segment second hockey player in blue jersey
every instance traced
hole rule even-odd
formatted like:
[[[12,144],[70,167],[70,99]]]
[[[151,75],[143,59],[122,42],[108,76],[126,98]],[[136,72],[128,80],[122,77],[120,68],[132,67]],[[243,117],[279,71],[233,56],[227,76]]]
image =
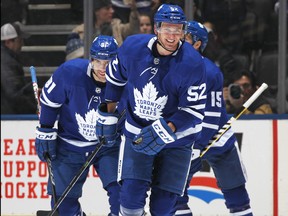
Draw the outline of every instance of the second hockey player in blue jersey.
[[[40,100],[41,104],[40,127],[37,127],[36,138],[35,144],[38,156],[42,161],[46,161],[45,156],[48,153],[52,161],[53,174],[54,174],[57,199],[61,196],[68,185],[73,178],[79,171],[99,142],[95,133],[97,116],[97,107],[104,99],[106,82],[105,75],[107,66],[110,60],[116,55],[118,47],[116,41],[113,37],[99,35],[93,42],[90,49],[90,60],[86,59],[74,59],[66,62],[60,66],[46,83],[42,91]],[[117,182],[117,169],[119,146],[116,142],[111,142],[105,144],[97,154],[92,164],[96,170],[109,197],[110,209],[110,215],[117,216],[119,212],[119,186]],[[82,194],[82,188],[88,174],[89,169],[86,169],[59,207],[59,214],[62,216],[82,216],[83,214],[79,201]],[[48,185],[48,193],[52,195],[51,183],[49,180]],[[58,115],[58,130],[53,128],[57,118]],[[92,199],[95,201],[95,206],[97,206],[97,193]]]
[[[203,158],[199,157],[200,152],[208,145],[209,141],[213,139],[213,136],[217,134],[218,130],[227,123],[228,119],[222,93],[223,93],[223,75],[219,68],[207,58],[204,59],[206,68],[207,78],[207,99],[205,113],[205,117],[203,121],[203,128],[201,134],[201,139],[197,141],[194,146],[194,152],[195,158],[193,158],[184,196],[178,198],[177,204],[174,211],[176,211],[175,215],[180,216],[192,216],[192,213],[188,205],[188,198],[187,190],[189,187],[192,175],[201,169],[201,159],[207,160],[214,172],[218,184],[224,195],[226,207],[230,210],[231,215],[240,216],[252,216],[252,211],[250,207],[250,200],[245,186],[246,180],[246,172],[240,155],[236,138],[231,128],[227,130],[221,138],[204,154]],[[201,53],[203,52],[208,42],[208,33],[205,27],[200,23],[193,21],[189,21],[187,28],[186,41],[192,45],[197,50]]]
[[[206,99],[206,76],[203,58],[188,44],[183,42],[186,25],[186,18],[182,9],[176,5],[162,4],[154,16],[154,31],[156,35],[136,35],[128,37],[119,49],[117,56],[110,64],[106,72],[107,90],[105,96],[107,102],[100,105],[98,110],[100,118],[97,122],[97,136],[104,136],[108,142],[112,141],[117,137],[115,129],[109,118],[117,116],[115,112],[116,102],[120,100],[124,87],[127,92],[126,107],[126,119],[123,138],[120,148],[118,174],[118,179],[121,184],[120,197],[120,215],[127,215],[140,216],[144,214],[145,200],[147,196],[147,192],[151,187],[150,206],[151,214],[159,216],[169,215],[177,199],[184,191],[192,155],[192,142],[197,139],[201,131]]]

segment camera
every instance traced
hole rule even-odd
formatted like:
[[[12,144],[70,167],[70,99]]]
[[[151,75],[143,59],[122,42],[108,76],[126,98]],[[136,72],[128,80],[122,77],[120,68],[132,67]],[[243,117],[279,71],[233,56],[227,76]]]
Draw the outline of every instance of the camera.
[[[240,85],[236,84],[230,84],[228,87],[230,94],[230,96],[234,99],[240,99],[241,93],[242,93],[242,89],[241,89]]]

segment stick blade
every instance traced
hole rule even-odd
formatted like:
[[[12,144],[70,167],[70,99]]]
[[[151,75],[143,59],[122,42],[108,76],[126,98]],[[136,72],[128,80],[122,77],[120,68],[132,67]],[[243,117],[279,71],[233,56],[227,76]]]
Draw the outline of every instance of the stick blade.
[[[36,216],[48,216],[51,212],[52,211],[38,210],[36,214]],[[52,215],[55,216],[59,216],[58,212],[56,212]]]

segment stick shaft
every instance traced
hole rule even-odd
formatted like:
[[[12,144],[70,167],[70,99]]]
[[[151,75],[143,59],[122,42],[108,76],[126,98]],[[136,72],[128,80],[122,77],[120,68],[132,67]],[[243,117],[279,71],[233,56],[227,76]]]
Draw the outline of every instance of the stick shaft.
[[[95,147],[95,149],[92,153],[88,158],[87,161],[86,161],[78,172],[70,182],[61,196],[58,200],[54,205],[52,211],[47,215],[49,216],[53,216],[53,215],[59,207],[60,205],[73,187],[86,169],[87,169],[101,148],[105,143],[105,138],[103,137],[98,140],[100,140],[99,144]],[[125,117],[126,111],[125,109],[121,112],[118,122],[122,120]]]
[[[38,85],[36,73],[36,70],[34,66],[31,66],[30,69],[31,78],[33,87],[34,95],[37,105],[37,110],[38,118],[40,118],[40,108],[41,108],[38,96]],[[50,156],[47,151],[45,158],[47,162],[47,167],[49,175],[49,178],[51,182],[52,188],[52,196],[55,204],[57,202],[56,189],[54,177],[52,167],[52,163],[50,157]],[[38,213],[37,214],[38,216]]]
[[[40,104],[38,96],[38,84],[36,74],[36,70],[34,66],[30,66],[30,71],[32,82],[34,94],[35,99],[37,103],[37,114],[39,118],[40,116]]]
[[[52,163],[50,157],[50,156],[47,152],[45,156],[47,162],[47,166],[49,175],[49,177],[52,187],[52,195],[54,203],[58,202],[57,201],[57,199],[56,188],[55,181],[52,168]]]
[[[203,156],[220,138],[231,126],[233,122],[237,120],[248,108],[263,92],[265,90],[269,87],[268,86],[266,83],[263,83],[256,91],[243,105],[241,110],[229,119],[225,125],[223,125],[223,126],[213,138],[213,139],[209,141],[209,143],[202,151],[200,155],[200,157],[204,157]]]
[[[89,157],[86,162],[85,162],[81,168],[71,181],[59,199],[54,205],[53,209],[52,210],[49,214],[48,216],[52,216],[56,211],[65,198],[73,187],[78,180],[86,169],[87,169],[95,157],[100,150],[103,145],[104,145],[105,141],[105,139],[102,139],[99,144],[98,144],[93,152]]]

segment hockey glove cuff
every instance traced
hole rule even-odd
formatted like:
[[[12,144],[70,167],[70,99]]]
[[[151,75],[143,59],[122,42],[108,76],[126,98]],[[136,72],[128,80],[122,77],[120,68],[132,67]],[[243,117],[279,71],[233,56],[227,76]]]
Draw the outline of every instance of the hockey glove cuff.
[[[96,133],[96,135],[99,140],[103,138],[105,139],[105,145],[106,147],[110,147],[114,145],[118,136],[117,129],[117,124],[119,116],[118,113],[108,113],[107,110],[107,105],[106,103],[102,103],[98,106],[97,113]]]
[[[154,122],[149,126],[143,128],[139,134],[134,137],[132,147],[136,152],[140,152],[149,155],[154,155],[161,151],[165,146],[167,144],[175,141],[176,140],[176,136],[168,125],[162,117]]]
[[[46,161],[45,156],[48,153],[51,160],[54,160],[56,157],[56,153],[57,133],[57,129],[51,128],[41,128],[37,127],[36,130],[36,136],[35,145],[37,154],[40,160],[45,162]]]

